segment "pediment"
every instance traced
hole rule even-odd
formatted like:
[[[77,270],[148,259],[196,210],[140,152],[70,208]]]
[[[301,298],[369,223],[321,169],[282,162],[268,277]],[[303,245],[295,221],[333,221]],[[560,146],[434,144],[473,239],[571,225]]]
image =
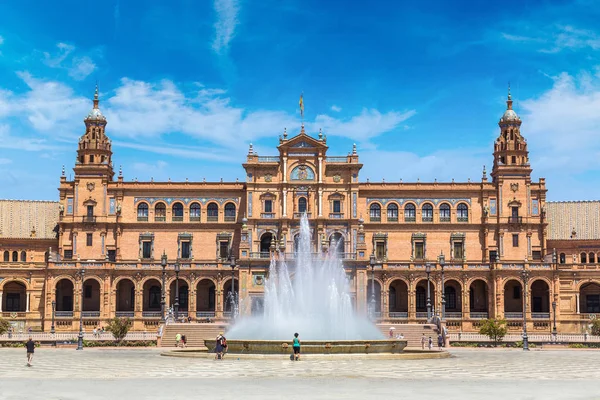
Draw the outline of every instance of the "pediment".
[[[316,139],[308,135],[302,131],[300,134],[284,142],[277,147],[280,149],[292,149],[296,150],[313,149],[326,149],[327,145],[322,141]]]

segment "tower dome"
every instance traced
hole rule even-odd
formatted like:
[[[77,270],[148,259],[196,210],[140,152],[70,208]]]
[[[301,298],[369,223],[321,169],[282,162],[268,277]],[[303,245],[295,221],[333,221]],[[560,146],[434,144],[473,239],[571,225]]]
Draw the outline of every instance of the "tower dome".
[[[517,114],[513,109],[512,106],[513,100],[512,102],[512,97],[510,91],[510,85],[508,89],[507,108],[500,120],[500,123],[509,123],[513,122],[520,123],[521,121],[520,117]]]
[[[93,107],[91,111],[89,112],[85,119],[85,121],[101,121],[106,122],[106,118],[102,113],[98,106],[99,102],[98,90],[98,86],[96,85],[93,103]]]

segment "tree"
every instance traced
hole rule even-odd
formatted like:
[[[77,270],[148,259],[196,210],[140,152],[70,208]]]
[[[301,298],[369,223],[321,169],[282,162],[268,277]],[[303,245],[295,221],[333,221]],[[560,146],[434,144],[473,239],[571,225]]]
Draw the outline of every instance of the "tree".
[[[600,335],[600,319],[594,319],[591,326],[591,334],[596,336]]]
[[[124,339],[132,325],[132,321],[128,318],[113,318],[109,323],[107,327],[107,331],[111,332],[115,338],[116,342],[120,342]]]
[[[10,322],[2,318],[0,318],[0,334],[3,334],[7,332],[10,326]]]
[[[506,323],[505,319],[484,319],[479,331],[480,334],[488,336],[494,343],[496,347],[498,343],[502,341],[507,332]]]

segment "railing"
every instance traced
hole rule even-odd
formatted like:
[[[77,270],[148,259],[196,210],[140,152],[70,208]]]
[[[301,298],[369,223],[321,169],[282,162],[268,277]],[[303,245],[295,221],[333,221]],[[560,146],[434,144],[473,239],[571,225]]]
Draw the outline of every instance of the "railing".
[[[189,218],[190,222],[199,222],[201,221],[201,217],[199,216],[190,216]]]
[[[147,318],[160,318],[162,315],[161,311],[143,311],[142,313],[142,317]]]
[[[388,216],[387,218],[387,222],[398,222],[398,217],[396,216]]]
[[[235,216],[231,216],[225,215],[224,217],[224,221],[227,222],[235,222],[236,217]]]
[[[407,319],[408,317],[408,312],[389,312],[389,316],[390,318],[403,319]]]
[[[457,222],[468,222],[468,217],[460,216],[458,217],[457,218]]]
[[[338,253],[343,260],[356,260],[356,253]]]
[[[172,221],[175,222],[183,222],[183,216],[172,216]]]
[[[269,259],[270,257],[270,253],[268,252],[251,252],[250,254],[250,258],[253,259]]]
[[[522,217],[518,216],[510,216],[512,217],[508,217],[508,222],[511,224],[521,224],[522,222]]]
[[[600,313],[582,313],[581,315],[580,313],[580,318],[584,320],[594,320],[600,318]]]
[[[380,222],[381,220],[381,216],[370,216],[370,222]]]
[[[215,216],[208,215],[207,217],[207,221],[210,222],[218,222],[218,216],[219,215]]]
[[[135,312],[133,311],[116,311],[115,315],[116,315],[117,318],[121,318],[125,317],[132,318],[135,316]]]
[[[261,213],[261,218],[266,219],[274,219],[275,217],[275,213],[271,212],[269,213]]]
[[[382,313],[379,311],[375,311],[377,312],[371,312],[370,314],[372,318],[377,319],[381,318]]]
[[[550,319],[550,313],[548,312],[532,312],[531,314],[531,318],[534,319]]]
[[[404,220],[406,221],[404,222],[416,222],[416,217],[414,216],[405,216]]]
[[[56,311],[55,313],[55,317],[58,318],[72,318],[73,316],[73,311]]]
[[[445,317],[448,319],[462,319],[462,312],[450,312],[446,311],[445,313]]]
[[[551,334],[537,334],[533,333],[528,335],[529,342],[554,343],[552,342],[564,343],[577,342],[581,343],[586,342],[600,342],[600,336],[596,336],[585,334],[559,334],[555,335]],[[449,333],[449,337],[451,341],[480,342],[490,342],[491,340],[488,336],[476,333],[464,333]],[[504,342],[522,341],[522,336],[519,332],[518,334],[508,334],[504,336],[503,341]]]
[[[348,159],[347,156],[330,156],[332,157],[327,157],[326,160],[329,163],[347,163]]]
[[[83,311],[82,313],[82,317],[85,318],[96,318],[100,317],[100,311]]]
[[[486,312],[470,312],[470,314],[469,315],[471,319],[488,319],[489,314]]]
[[[0,335],[0,341],[24,342],[30,337],[35,341],[58,341],[56,342],[67,341],[76,342],[78,334],[78,332],[61,332],[53,334],[49,332],[35,332],[31,333],[25,332],[20,333],[4,334]],[[97,340],[102,341],[111,341],[116,340],[111,332],[98,332],[94,335],[93,331],[84,331],[84,339],[87,341]],[[125,341],[138,340],[156,340],[157,332],[143,332],[128,332],[124,339]]]
[[[137,221],[140,222],[147,222],[148,220],[148,216],[137,216]]]
[[[271,163],[278,163],[280,160],[281,159],[277,156],[259,156],[258,158],[258,162]]]
[[[523,313],[521,312],[505,312],[504,315],[506,319],[522,319],[523,317]]]
[[[293,213],[294,217],[295,218],[301,218],[305,213],[301,212],[295,212]],[[306,212],[307,218],[311,219],[312,213],[307,213]]]
[[[451,221],[451,217],[449,216],[440,216],[440,219],[439,217],[440,222],[449,222]]]
[[[196,318],[214,318],[215,316],[215,311],[197,311],[196,314]]]
[[[428,313],[426,312],[416,312],[416,318],[419,319],[426,319],[428,317]]]
[[[166,216],[155,216],[154,220],[156,221],[154,222],[165,222],[166,220]]]
[[[344,213],[330,213],[329,216],[330,219],[343,219],[344,217]]]
[[[422,222],[433,222],[433,216],[422,216]]]
[[[0,316],[1,314],[3,318],[12,318],[10,319],[19,318],[25,318],[26,316],[26,312],[21,312],[7,311],[9,312],[4,312],[0,313]]]
[[[82,217],[82,222],[87,223],[95,223],[96,221],[96,216],[87,216],[87,215]]]
[[[224,311],[223,313],[223,317],[226,318],[231,318],[232,314],[232,312],[230,311]]]

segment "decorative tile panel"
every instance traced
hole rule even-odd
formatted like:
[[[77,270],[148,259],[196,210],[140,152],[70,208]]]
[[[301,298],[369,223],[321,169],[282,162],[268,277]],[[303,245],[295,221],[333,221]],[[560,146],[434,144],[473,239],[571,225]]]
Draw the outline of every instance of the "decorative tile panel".
[[[407,202],[413,202],[419,205],[425,202],[430,202],[437,205],[443,202],[448,202],[454,205],[463,202],[471,204],[471,198],[367,198],[367,205],[373,202],[377,202],[385,206],[389,202],[395,202],[401,205]]]

